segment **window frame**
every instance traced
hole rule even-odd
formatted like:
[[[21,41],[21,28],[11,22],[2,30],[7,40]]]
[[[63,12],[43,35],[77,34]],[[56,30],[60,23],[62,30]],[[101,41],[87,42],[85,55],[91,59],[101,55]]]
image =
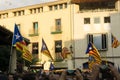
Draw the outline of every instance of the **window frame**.
[[[104,16],[104,23],[111,23],[110,16],[106,16],[105,18]]]
[[[100,17],[94,17],[94,24],[100,24]]]
[[[55,43],[55,53],[63,52],[62,51],[62,40],[56,40]],[[60,50],[57,49],[58,46]]]
[[[90,20],[92,20],[88,17],[84,18],[84,24],[90,24],[91,23]]]
[[[57,18],[59,19],[55,19],[55,30],[57,31],[61,31],[61,18]]]
[[[54,5],[54,10],[58,10],[58,5]]]
[[[38,34],[38,22],[37,22],[33,22],[33,34]],[[36,27],[36,23],[37,23],[37,30]]]
[[[59,4],[59,9],[63,9],[63,4]]]
[[[49,11],[52,11],[53,10],[53,6],[49,6]]]
[[[38,54],[39,52],[39,43],[37,42],[33,42],[32,45],[32,54]],[[38,47],[37,48],[35,52],[34,47]]]
[[[94,34],[89,34],[87,35],[88,43],[91,42],[95,45],[97,49],[102,51],[108,50],[108,36],[107,33],[94,33]],[[95,39],[95,36],[97,36],[98,37],[98,39]],[[99,39],[101,38],[101,40],[98,40]],[[96,40],[95,42],[94,40]],[[100,43],[99,41],[101,41]],[[98,40],[98,41],[97,40]],[[99,43],[98,42],[99,42]],[[99,45],[100,44],[100,45]],[[99,48],[98,47],[99,47]]]

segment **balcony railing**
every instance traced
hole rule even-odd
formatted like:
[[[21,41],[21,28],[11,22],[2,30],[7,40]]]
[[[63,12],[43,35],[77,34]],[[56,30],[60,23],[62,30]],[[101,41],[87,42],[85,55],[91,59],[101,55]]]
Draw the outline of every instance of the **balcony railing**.
[[[51,34],[58,34],[62,33],[61,26],[52,26],[51,29]]]
[[[117,9],[83,9],[78,11],[79,13],[88,12],[99,12],[112,11],[117,11]]]

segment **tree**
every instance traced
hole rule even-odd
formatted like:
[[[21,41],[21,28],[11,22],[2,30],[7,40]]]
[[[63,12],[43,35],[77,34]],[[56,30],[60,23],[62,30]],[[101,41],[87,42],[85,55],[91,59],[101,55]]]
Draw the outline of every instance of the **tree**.
[[[7,71],[9,67],[9,63],[10,55],[10,46],[8,45],[1,45],[0,48],[0,70],[3,71]]]

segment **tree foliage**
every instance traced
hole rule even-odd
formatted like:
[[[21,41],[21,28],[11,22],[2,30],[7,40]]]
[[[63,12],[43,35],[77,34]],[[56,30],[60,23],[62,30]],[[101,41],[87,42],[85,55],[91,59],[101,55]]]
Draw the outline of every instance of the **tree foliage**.
[[[6,45],[1,45],[0,48],[0,70],[3,71],[7,71],[9,66],[10,52],[10,46]]]

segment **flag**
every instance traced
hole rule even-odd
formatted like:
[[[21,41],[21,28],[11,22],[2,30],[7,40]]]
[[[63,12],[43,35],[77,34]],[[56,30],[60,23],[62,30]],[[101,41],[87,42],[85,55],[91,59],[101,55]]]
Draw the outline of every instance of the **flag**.
[[[22,52],[23,52],[23,46],[26,46],[26,44],[24,40],[23,41],[23,37],[22,37],[16,24],[15,24],[13,37],[12,44],[12,45],[16,47],[16,49]]]
[[[112,41],[112,48],[117,48],[120,44],[120,43],[114,35],[113,34],[111,35]]]
[[[86,52],[87,55],[88,53],[89,57],[89,68],[91,69],[93,64],[95,63],[100,64],[101,62],[102,61],[99,53],[95,46],[90,42],[88,45]]]
[[[18,51],[22,52],[22,58],[26,60],[31,62],[32,60],[32,54],[28,51],[27,46],[21,34],[20,33],[18,28],[16,24],[15,23],[14,31],[13,35],[12,46],[15,46],[17,50],[20,50]],[[26,57],[26,55],[27,55],[27,56]]]
[[[44,55],[48,56],[51,60],[54,60],[51,55],[49,51],[45,42],[43,38],[42,40],[42,44],[41,51]]]
[[[23,49],[22,59],[23,58],[28,61],[31,62],[32,62],[32,55],[26,47]]]
[[[55,67],[54,66],[51,61],[50,66],[49,70],[50,68],[50,70],[54,70]]]

